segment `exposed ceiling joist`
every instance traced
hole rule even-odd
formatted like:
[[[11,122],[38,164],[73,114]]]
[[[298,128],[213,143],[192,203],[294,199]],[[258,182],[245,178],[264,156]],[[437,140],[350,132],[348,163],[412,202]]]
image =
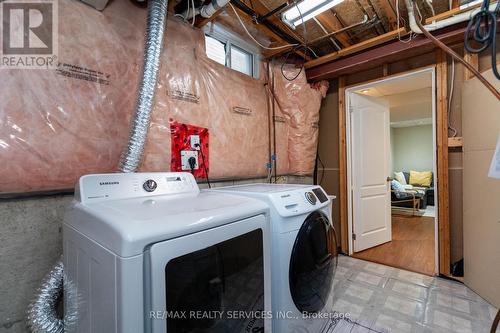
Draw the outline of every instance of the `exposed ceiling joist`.
[[[319,22],[330,32],[337,31],[343,28],[343,26],[335,15],[330,11],[325,12],[316,16]],[[349,37],[348,33],[342,33],[334,37],[339,41],[343,47],[347,47],[352,44]]]
[[[372,0],[375,7],[380,9],[385,16],[386,19],[390,29],[391,30],[397,29],[397,17],[394,9],[389,2],[389,0]],[[378,16],[381,16],[380,12]]]
[[[379,36],[363,41],[359,43],[338,51],[329,54],[319,58],[306,62],[305,67],[310,68],[329,62],[347,55],[362,51],[377,45],[379,45],[395,38],[399,35],[403,35],[406,33],[405,28],[401,28]]]
[[[311,68],[307,69],[306,73],[309,80],[314,81],[325,79],[331,79],[347,73],[352,73],[380,66],[385,63],[397,61],[398,59],[416,56],[430,52],[434,49],[434,43],[421,34],[413,39],[410,43],[402,43],[396,40],[389,43],[352,56],[343,58]],[[465,30],[466,24],[462,23],[439,30],[433,33],[434,36],[445,43],[452,43],[462,41]]]
[[[256,24],[255,27],[262,32],[269,36],[271,36],[275,39],[279,41],[282,45],[290,44],[289,42],[285,40],[278,34],[274,31],[269,28],[264,24]],[[300,56],[303,57],[308,60],[311,60],[311,57],[305,55],[302,51],[298,50],[294,52]],[[235,5],[235,10],[238,11],[239,15],[242,15],[249,16],[249,15],[237,7]],[[271,45],[274,46],[280,46],[278,45]],[[253,17],[250,18],[253,19]]]
[[[216,19],[224,10],[222,7],[221,9],[217,10],[212,16],[208,18],[204,18],[200,16],[199,15],[196,19],[195,26],[198,28],[202,28],[202,27]]]

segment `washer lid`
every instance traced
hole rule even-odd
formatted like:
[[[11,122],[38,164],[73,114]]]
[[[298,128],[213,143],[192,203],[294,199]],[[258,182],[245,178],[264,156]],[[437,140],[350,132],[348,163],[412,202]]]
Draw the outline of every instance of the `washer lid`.
[[[64,223],[72,227],[116,254],[123,257],[127,257],[141,254],[146,246],[158,242],[205,230],[261,214],[267,214],[268,208],[266,204],[261,201],[245,197],[213,192],[193,192],[173,195],[165,195],[100,201],[89,203],[74,202],[67,212]]]

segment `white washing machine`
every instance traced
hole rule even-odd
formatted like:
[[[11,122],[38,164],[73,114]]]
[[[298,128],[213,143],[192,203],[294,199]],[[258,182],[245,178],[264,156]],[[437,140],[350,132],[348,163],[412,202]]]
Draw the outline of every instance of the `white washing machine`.
[[[82,176],[76,189],[75,200],[65,215],[63,230],[65,276],[65,295],[66,331],[87,333],[190,332],[270,332],[271,291],[269,209],[263,201],[215,192],[200,192],[193,176],[188,173],[131,173]]]
[[[333,300],[332,288],[334,274],[337,263],[337,246],[334,235],[333,225],[331,219],[331,209],[330,200],[322,188],[318,186],[281,184],[253,184],[227,187],[211,190],[218,193],[229,193],[259,199],[270,205],[272,238],[271,255],[272,276],[273,332],[278,333],[315,333],[323,331],[332,314]]]

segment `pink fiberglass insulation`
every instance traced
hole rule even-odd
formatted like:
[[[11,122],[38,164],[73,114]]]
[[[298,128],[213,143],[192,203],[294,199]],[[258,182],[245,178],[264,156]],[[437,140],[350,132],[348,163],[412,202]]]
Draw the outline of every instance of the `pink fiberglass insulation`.
[[[275,91],[276,103],[281,112],[285,117],[288,128],[287,144],[288,156],[288,173],[300,175],[308,175],[312,173],[314,166],[317,148],[318,138],[319,109],[321,105],[321,101],[326,95],[328,88],[328,82],[322,81],[311,85],[307,83],[304,69],[297,75],[299,69],[292,65],[282,66],[277,64],[273,66],[273,72],[275,79]],[[296,76],[295,80],[289,81]]]
[[[130,119],[134,111],[138,81],[142,63],[146,10],[135,7],[130,1],[112,1],[102,13],[77,1],[61,0],[59,4],[59,65],[57,70],[37,70],[1,69],[2,77],[0,84],[0,158],[2,165],[0,176],[0,193],[54,190],[72,188],[82,174],[116,172],[121,153],[127,143]],[[227,68],[205,57],[203,32],[172,18],[168,21],[158,87],[146,149],[140,171],[170,171],[170,120],[207,128],[210,133],[210,178],[257,177],[267,175],[269,119],[265,79],[255,79]],[[291,84],[280,79],[275,69],[277,98],[283,109],[276,108],[277,157],[279,174],[295,173],[304,174],[311,173],[316,149],[317,131],[311,124],[317,124],[321,95],[318,90],[310,88],[303,75]]]
[[[215,178],[266,176],[266,164],[268,160],[268,113],[264,80],[258,80],[230,69],[211,60],[205,56],[203,31],[192,29],[190,25],[179,23],[169,20],[167,24],[167,32],[163,57],[168,60],[162,62],[155,106],[145,155],[141,169],[153,171],[164,170],[170,166],[170,141],[169,118],[182,123],[208,128],[210,135],[210,177]]]

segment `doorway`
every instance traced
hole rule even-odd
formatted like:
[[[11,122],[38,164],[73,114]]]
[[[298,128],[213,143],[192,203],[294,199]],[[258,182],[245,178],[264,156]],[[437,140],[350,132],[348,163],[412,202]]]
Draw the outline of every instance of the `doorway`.
[[[349,242],[349,254],[355,257],[433,276],[438,272],[438,253],[437,174],[435,74],[434,68],[426,68],[417,71],[347,88],[345,92],[346,108],[347,178],[348,198],[348,232],[351,236]]]

